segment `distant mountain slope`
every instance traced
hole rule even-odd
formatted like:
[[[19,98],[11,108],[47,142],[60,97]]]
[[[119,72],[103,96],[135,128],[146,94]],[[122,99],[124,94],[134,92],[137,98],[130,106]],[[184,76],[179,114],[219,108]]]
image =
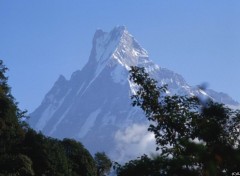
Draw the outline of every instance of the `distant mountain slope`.
[[[64,76],[60,76],[50,91],[48,92],[40,106],[32,113],[29,122],[34,129],[41,131],[47,135],[60,138],[69,137],[82,141],[85,146],[93,153],[97,151],[104,151],[119,159],[126,159],[132,155],[142,153],[149,149],[148,142],[154,145],[154,137],[150,134],[146,133],[147,121],[140,109],[132,107],[130,96],[136,91],[136,86],[130,81],[128,72],[131,66],[136,66],[145,67],[148,73],[161,85],[168,84],[169,92],[170,95],[176,94],[205,97],[209,97],[220,102],[235,106],[240,105],[226,94],[216,92],[212,90],[208,90],[204,91],[198,88],[188,85],[182,76],[167,69],[162,68],[155,64],[149,59],[147,51],[142,48],[131,34],[127,31],[125,27],[121,26],[113,29],[111,32],[107,33],[100,30],[96,31],[93,40],[93,44],[90,56],[88,62],[82,70],[74,72],[69,80],[65,80]],[[131,149],[131,145],[135,145],[135,153],[128,153],[127,150]],[[154,150],[154,146],[150,146],[150,150]],[[142,148],[138,150],[136,146],[141,146]]]

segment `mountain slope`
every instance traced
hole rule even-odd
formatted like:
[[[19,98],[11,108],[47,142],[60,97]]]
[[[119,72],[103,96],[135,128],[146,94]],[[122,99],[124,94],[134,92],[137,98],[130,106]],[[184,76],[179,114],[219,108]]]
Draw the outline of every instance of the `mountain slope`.
[[[161,68],[150,60],[148,56],[147,51],[143,49],[125,27],[121,26],[113,29],[111,32],[107,33],[100,30],[96,31],[92,42],[93,46],[91,52],[88,62],[82,70],[74,72],[69,80],[65,80],[64,76],[60,76],[50,91],[48,92],[40,106],[32,113],[29,123],[35,129],[41,131],[47,135],[60,138],[69,137],[82,141],[85,146],[93,153],[97,151],[104,151],[114,156],[123,158],[130,157],[125,155],[126,151],[124,144],[131,145],[131,144],[151,142],[151,146],[154,142],[154,138],[151,134],[141,133],[145,130],[148,123],[141,110],[132,107],[130,97],[135,91],[136,87],[128,78],[128,72],[131,66],[136,66],[145,67],[148,73],[161,85],[168,84],[169,90],[168,94],[184,94],[192,96],[194,95],[204,97],[209,97],[215,100],[232,105],[238,105],[238,103],[225,94],[209,90],[204,91],[196,87],[192,87],[188,85],[182,76],[167,69]],[[148,149],[148,146],[142,145],[142,149],[138,152],[136,148],[136,155]],[[149,148],[154,149],[154,147]]]

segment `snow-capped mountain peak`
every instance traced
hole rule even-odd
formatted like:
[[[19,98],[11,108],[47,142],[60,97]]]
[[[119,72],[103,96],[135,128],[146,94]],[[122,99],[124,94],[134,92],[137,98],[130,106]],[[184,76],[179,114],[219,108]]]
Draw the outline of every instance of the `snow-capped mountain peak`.
[[[158,81],[159,85],[168,84],[168,94],[171,95],[175,94],[210,97],[215,100],[220,102],[234,105],[238,104],[225,94],[221,94],[211,90],[199,90],[198,88],[188,85],[182,76],[174,72],[167,69],[161,68],[149,59],[147,51],[142,48],[131,34],[127,30],[125,26],[118,26],[108,33],[98,29],[93,38],[91,54],[87,63],[82,70],[75,71],[68,81],[61,75],[52,88],[46,95],[40,106],[32,113],[29,123],[35,129],[43,132],[44,134],[60,138],[69,137],[79,140],[93,153],[97,151],[104,151],[117,157],[123,156],[127,159],[124,155],[126,152],[125,144],[131,145],[133,137],[127,135],[141,132],[138,136],[142,136],[142,127],[148,124],[147,120],[140,109],[132,107],[130,96],[136,91],[137,87],[128,79],[130,66],[137,66],[144,67],[151,77]],[[145,145],[145,140],[138,140]],[[138,145],[134,144],[134,151]]]
[[[118,26],[120,27],[115,27],[112,31],[108,33],[104,32],[101,30],[97,30],[97,31],[94,36],[93,43],[92,52],[90,53],[94,54],[89,57],[96,62],[99,67],[96,72],[100,72],[106,65],[112,66],[115,62],[117,62],[123,66],[128,69],[132,66],[134,65],[138,65],[138,63],[144,63],[148,62],[148,55],[147,51],[142,48],[134,38],[127,30],[125,26]]]

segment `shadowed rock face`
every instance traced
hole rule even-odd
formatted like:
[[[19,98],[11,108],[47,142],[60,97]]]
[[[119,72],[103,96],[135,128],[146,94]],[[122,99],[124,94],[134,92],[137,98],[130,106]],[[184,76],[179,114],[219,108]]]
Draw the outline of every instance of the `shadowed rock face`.
[[[143,49],[125,27],[121,26],[115,28],[109,33],[99,30],[94,34],[92,50],[88,62],[82,70],[74,72],[69,80],[65,80],[64,76],[60,76],[52,88],[46,95],[42,103],[31,115],[29,122],[33,128],[49,136],[60,138],[74,138],[81,141],[92,153],[99,151],[104,151],[115,156],[119,155],[123,156],[124,150],[117,148],[120,146],[116,136],[134,124],[145,125],[148,123],[141,110],[137,108],[132,108],[130,96],[134,93],[136,88],[134,84],[130,82],[128,72],[131,66],[136,66],[145,67],[151,76],[158,81],[159,85],[168,84],[169,91],[168,94],[179,94],[184,95],[208,97],[220,102],[232,105],[238,105],[238,103],[231,99],[228,95],[210,90],[204,91],[188,85],[182,76],[167,69],[161,68],[152,62],[148,57],[147,51]],[[136,127],[131,129],[143,129]],[[131,142],[126,143],[131,145]]]

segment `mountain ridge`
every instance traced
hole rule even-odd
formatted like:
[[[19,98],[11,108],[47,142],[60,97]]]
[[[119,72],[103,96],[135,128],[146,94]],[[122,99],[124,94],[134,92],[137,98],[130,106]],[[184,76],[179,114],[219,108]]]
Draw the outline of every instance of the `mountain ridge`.
[[[129,79],[129,72],[130,66],[135,66],[144,67],[151,77],[157,80],[160,86],[167,84],[169,89],[167,93],[169,95],[177,94],[204,97],[209,97],[222,103],[226,102],[233,105],[240,105],[227,95],[218,93],[212,90],[204,90],[188,85],[182,76],[168,69],[162,68],[155,64],[149,59],[147,51],[141,47],[132,35],[127,31],[126,27],[118,26],[108,33],[101,30],[97,30],[92,41],[93,46],[87,63],[82,69],[74,72],[68,81],[64,76],[60,75],[50,91],[46,95],[40,106],[34,112],[30,114],[31,117],[29,121],[30,125],[35,129],[42,132],[47,135],[59,138],[69,137],[79,140],[93,153],[97,151],[103,151],[117,157],[120,156],[124,159],[132,156],[124,156],[124,142],[129,145],[134,144],[134,135],[129,137],[125,131],[130,129],[142,134],[142,130],[147,126],[148,122],[141,110],[131,106],[131,101],[130,97],[136,90],[136,86]],[[142,147],[147,149],[149,147],[143,145]],[[154,144],[153,138],[150,145]],[[142,142],[140,138],[138,142]]]

